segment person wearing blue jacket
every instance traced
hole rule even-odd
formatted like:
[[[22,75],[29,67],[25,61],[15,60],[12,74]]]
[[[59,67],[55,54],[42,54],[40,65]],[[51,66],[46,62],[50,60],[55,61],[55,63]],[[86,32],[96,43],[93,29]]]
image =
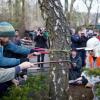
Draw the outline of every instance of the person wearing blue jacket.
[[[71,35],[71,39],[72,45],[71,43],[71,48],[79,48],[79,44],[80,40],[79,42],[80,38],[79,35],[76,33]]]
[[[18,46],[12,42],[10,40],[9,42],[9,37],[13,37],[15,33],[15,31],[12,25],[6,22],[0,22],[0,67],[3,68],[9,68],[17,65],[25,61],[29,61],[29,59],[30,55],[34,55],[33,54],[37,55],[40,54],[36,52],[38,51],[31,49],[26,48],[19,46]],[[21,57],[22,56],[24,57]]]
[[[32,50],[26,49],[22,49],[20,46],[20,48],[15,45],[12,44],[14,43],[9,42],[9,37],[10,37],[14,36],[15,32],[14,28],[13,27],[10,23],[6,22],[0,22],[0,95],[3,89],[5,91],[11,84],[10,85],[11,81],[9,80],[13,80],[14,83],[16,76],[16,74],[17,74],[21,71],[23,71],[23,69],[26,69],[34,65],[28,62],[25,63],[24,61],[27,61],[28,59],[27,57],[26,60],[21,61],[21,59],[12,58],[6,57],[4,55],[4,47],[7,46],[9,47],[7,48],[12,48],[13,45],[13,47],[14,48],[10,50],[13,50],[19,53],[19,50],[21,54],[26,54],[26,55],[31,52],[32,52],[32,51]],[[23,64],[19,64],[22,62],[24,62]],[[13,68],[8,68],[11,67],[12,67],[13,65]],[[11,43],[12,45],[10,45]],[[35,51],[33,50],[33,51],[33,52]]]

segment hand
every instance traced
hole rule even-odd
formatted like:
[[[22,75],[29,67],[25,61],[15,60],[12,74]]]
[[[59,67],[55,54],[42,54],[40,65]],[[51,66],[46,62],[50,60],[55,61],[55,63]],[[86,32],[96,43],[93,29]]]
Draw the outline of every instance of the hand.
[[[27,75],[23,75],[24,80],[26,81],[28,77]]]
[[[40,32],[37,32],[37,36],[41,35],[40,34]]]
[[[26,69],[33,67],[34,67],[34,64],[29,62],[25,62],[19,65],[21,69],[21,70]]]
[[[76,63],[73,63],[73,67],[76,67]]]
[[[80,86],[82,83],[81,79],[80,81],[77,81],[77,82]]]
[[[19,81],[15,79],[13,79],[12,82],[15,86],[18,86],[19,85]]]
[[[34,52],[34,55],[38,55],[37,56],[41,54],[40,52]]]
[[[33,57],[33,54],[35,53],[30,53],[32,54],[28,54],[27,58],[30,59],[34,58]]]

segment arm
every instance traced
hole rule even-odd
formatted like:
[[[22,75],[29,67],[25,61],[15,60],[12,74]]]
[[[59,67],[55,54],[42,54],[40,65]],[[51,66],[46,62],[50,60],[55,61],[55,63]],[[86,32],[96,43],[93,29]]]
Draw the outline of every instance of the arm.
[[[76,62],[76,66],[72,67],[75,68],[73,69],[79,71],[80,70],[82,66],[82,62],[80,57],[79,57]]]
[[[35,36],[34,41],[37,42],[39,37],[40,36]]]
[[[11,80],[14,79],[16,74],[20,72],[20,67],[18,66],[14,68],[12,68],[4,69],[0,68],[0,83],[6,82]]]
[[[5,68],[5,67],[9,67],[14,66],[20,64],[20,59],[10,58],[4,57],[1,51],[0,54],[0,66],[1,66]]]
[[[77,61],[77,70],[80,70],[82,66],[82,61],[80,57],[79,57]]]
[[[71,36],[71,41],[74,42],[79,42],[80,37],[79,39],[79,37],[74,35],[75,36]]]
[[[10,58],[9,58],[4,57],[0,58],[0,66],[4,67],[3,68],[15,66],[19,64],[20,64],[20,59]]]
[[[45,43],[47,40],[47,38],[43,36],[42,36]]]
[[[28,55],[29,54],[31,50],[27,48],[15,45],[14,43],[9,41],[9,43],[4,47],[6,51],[7,50],[10,51],[14,53],[24,55]]]
[[[15,78],[16,74],[17,74],[22,70],[27,69],[31,67],[34,67],[34,64],[29,62],[25,62],[21,64],[20,65],[13,68],[3,69],[1,67],[0,72],[0,83],[6,82],[11,80]]]

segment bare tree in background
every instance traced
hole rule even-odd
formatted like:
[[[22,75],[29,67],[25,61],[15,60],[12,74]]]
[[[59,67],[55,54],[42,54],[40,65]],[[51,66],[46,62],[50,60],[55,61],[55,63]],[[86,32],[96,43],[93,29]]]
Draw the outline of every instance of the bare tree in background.
[[[69,34],[68,23],[66,23],[66,20],[63,13],[63,10],[60,0],[38,0],[39,2],[42,15],[46,22],[46,27],[49,33],[50,37],[49,36],[50,40],[50,49],[57,50],[68,49],[66,50],[70,49],[70,45],[69,42],[70,44]],[[67,65],[63,64],[59,65],[61,64],[50,64],[50,76],[49,74],[50,78],[50,100],[68,100],[68,94],[67,96],[68,86],[68,68],[70,65],[68,62]],[[69,59],[69,53],[65,54],[61,52],[53,52],[53,50],[50,54],[50,60],[60,60]],[[60,69],[62,70],[59,70]]]
[[[91,12],[93,1],[94,0],[82,0],[85,5],[87,9],[87,16],[85,22],[86,26],[87,25],[89,24],[89,20]]]
[[[12,0],[8,0],[8,2],[9,14],[10,18],[9,19],[11,22],[13,19],[13,4]]]
[[[22,8],[21,6],[22,10],[22,25],[20,29],[22,32],[22,34],[24,29],[25,31],[25,0],[21,0],[22,4]]]
[[[95,25],[99,24],[98,23],[99,13],[100,4],[100,0],[96,0],[97,2],[97,9],[96,16]]]
[[[66,18],[70,26],[73,15],[74,16],[73,12],[74,2],[75,4],[76,0],[70,0],[70,4],[69,5],[69,0],[65,0],[65,12]]]
[[[65,12],[64,12],[66,16],[68,13],[68,0],[65,0]]]

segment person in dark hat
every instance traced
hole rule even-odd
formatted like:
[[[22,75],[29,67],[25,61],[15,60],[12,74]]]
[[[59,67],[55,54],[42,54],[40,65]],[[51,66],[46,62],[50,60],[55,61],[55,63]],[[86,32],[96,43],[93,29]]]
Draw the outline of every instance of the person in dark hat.
[[[74,47],[71,51],[70,58],[71,62],[71,66],[69,70],[69,80],[74,80],[78,78],[80,76],[81,72],[82,62],[80,56],[78,54],[76,49]]]

